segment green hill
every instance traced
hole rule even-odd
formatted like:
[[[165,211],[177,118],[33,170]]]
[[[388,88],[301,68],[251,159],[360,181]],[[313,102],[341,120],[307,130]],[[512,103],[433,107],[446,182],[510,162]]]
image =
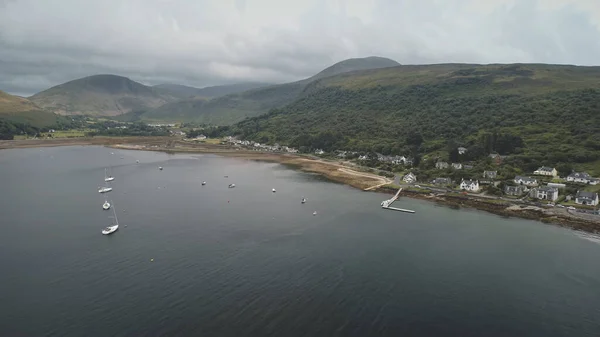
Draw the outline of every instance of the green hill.
[[[213,86],[201,88],[198,88],[175,84],[163,84],[152,86],[154,88],[182,99],[203,98],[214,98],[258,88],[265,87],[271,85],[267,83],[250,82],[248,83],[242,83],[227,85]]]
[[[208,100],[200,98],[184,100],[164,105],[140,115],[141,119],[163,121],[192,121],[210,124],[223,125],[234,123],[248,117],[256,116],[267,112],[273,108],[283,106],[292,102],[301,95],[306,85],[316,80],[341,73],[369,69],[393,67],[399,65],[396,61],[379,57],[368,57],[364,58],[350,59],[338,63],[309,78],[300,81],[250,90]]]
[[[305,87],[303,95],[292,103],[263,115],[247,119],[231,127],[228,132],[262,142],[277,142],[305,148],[342,149],[381,152],[385,154],[440,156],[447,161],[448,150],[457,144],[467,146],[471,157],[484,156],[494,151],[513,156],[525,167],[546,164],[591,162],[600,158],[600,67],[585,67],[531,64],[491,65],[442,64],[438,65],[406,66],[346,73],[313,81]]]
[[[94,75],[62,84],[33,95],[29,99],[39,107],[63,115],[75,115],[114,116],[133,111],[158,107],[178,98],[168,94],[159,92],[152,88],[123,77],[114,75]]]
[[[8,120],[12,122],[30,124],[37,127],[43,127],[53,125],[57,120],[57,116],[54,114],[43,110],[25,98],[8,94],[4,92],[0,91],[0,119]]]

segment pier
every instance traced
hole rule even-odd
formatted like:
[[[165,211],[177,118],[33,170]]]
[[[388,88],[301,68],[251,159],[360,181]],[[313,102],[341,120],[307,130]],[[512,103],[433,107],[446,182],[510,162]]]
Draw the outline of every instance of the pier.
[[[392,203],[396,201],[398,199],[399,195],[402,190],[402,188],[401,187],[398,191],[391,199],[385,200],[381,203],[382,208],[397,211],[409,213],[415,213],[415,211],[413,210],[403,209],[401,208],[391,207]]]

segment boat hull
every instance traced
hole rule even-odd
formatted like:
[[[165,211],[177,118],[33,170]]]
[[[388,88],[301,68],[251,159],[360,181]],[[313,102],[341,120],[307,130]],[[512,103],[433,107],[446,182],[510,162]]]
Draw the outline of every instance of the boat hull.
[[[116,178],[112,177],[109,177],[104,179],[106,181],[104,182],[109,182],[114,180]]]
[[[97,192],[101,193],[104,193],[112,191],[112,188],[102,188],[104,189],[101,189]]]
[[[104,235],[108,235],[112,234],[117,231],[119,226],[117,225],[113,226],[111,226],[102,230],[102,234]]]

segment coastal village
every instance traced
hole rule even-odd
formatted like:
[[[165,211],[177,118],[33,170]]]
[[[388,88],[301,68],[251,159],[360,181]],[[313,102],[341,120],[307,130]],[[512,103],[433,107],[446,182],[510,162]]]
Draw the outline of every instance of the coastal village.
[[[598,210],[599,198],[596,186],[600,184],[600,178],[593,177],[586,172],[573,172],[561,178],[556,168],[548,166],[542,166],[527,174],[515,175],[511,177],[501,177],[498,169],[477,171],[473,163],[451,163],[441,160],[436,160],[432,171],[440,174],[432,179],[421,179],[412,169],[413,159],[406,156],[388,156],[376,153],[363,153],[339,150],[327,153],[321,149],[316,149],[312,155],[328,159],[343,161],[354,166],[365,166],[367,170],[375,171],[368,168],[367,162],[375,160],[380,163],[387,163],[398,168],[403,173],[378,171],[379,175],[395,176],[395,185],[414,188],[436,192],[456,192],[476,196],[487,196],[509,201],[529,202],[539,206],[566,208],[570,210],[600,215]],[[233,137],[226,137],[221,142],[241,149],[268,152],[297,154],[298,149],[277,144],[268,145],[246,140],[240,140]],[[505,157],[498,154],[493,153],[488,156],[492,166],[501,167]],[[461,170],[465,177],[456,181],[443,174],[453,171]],[[463,147],[458,147],[459,154],[463,154],[468,150]],[[194,140],[205,140],[206,136],[200,135]]]

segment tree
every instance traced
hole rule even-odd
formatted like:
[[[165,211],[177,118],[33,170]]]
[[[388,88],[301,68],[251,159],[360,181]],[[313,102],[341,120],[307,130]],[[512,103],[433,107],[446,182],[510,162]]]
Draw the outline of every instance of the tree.
[[[449,155],[449,161],[452,162],[459,162],[459,153],[458,148],[454,148],[450,150]]]

